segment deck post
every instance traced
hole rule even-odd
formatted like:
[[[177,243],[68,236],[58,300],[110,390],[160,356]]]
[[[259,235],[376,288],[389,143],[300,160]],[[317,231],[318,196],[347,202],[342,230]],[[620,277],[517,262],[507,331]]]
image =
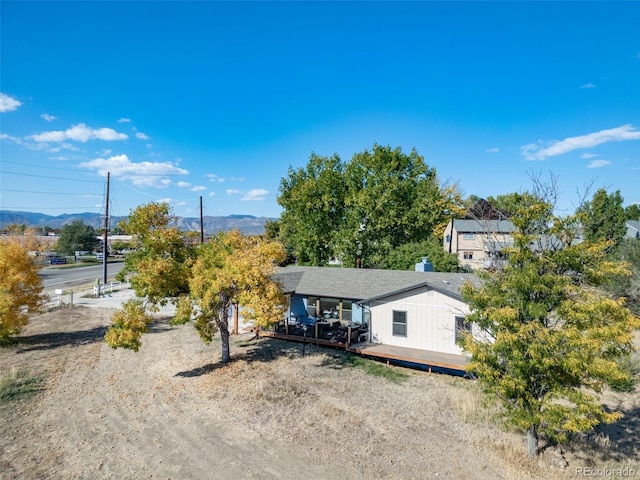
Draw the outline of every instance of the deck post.
[[[351,336],[351,327],[349,324],[348,328],[347,337],[347,346],[351,345],[350,344]]]
[[[318,339],[318,333],[319,327],[317,321],[315,324],[315,338]]]

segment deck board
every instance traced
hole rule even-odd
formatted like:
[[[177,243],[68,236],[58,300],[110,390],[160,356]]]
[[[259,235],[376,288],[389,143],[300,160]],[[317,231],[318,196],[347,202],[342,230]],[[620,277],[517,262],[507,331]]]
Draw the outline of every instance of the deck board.
[[[464,371],[469,359],[465,356],[411,348],[387,345],[366,343],[368,344],[355,344],[346,349],[350,351],[361,355],[413,363],[429,367],[437,367],[460,371]]]
[[[283,333],[277,332],[258,330],[257,335],[259,336],[291,341],[302,342],[336,348],[343,348],[350,352],[364,356],[393,361],[406,362],[426,367],[441,368],[458,372],[464,372],[469,359],[467,356],[403,347],[370,343],[365,342],[349,345],[342,343],[337,343],[326,340],[309,337],[304,338],[297,335],[288,335]]]

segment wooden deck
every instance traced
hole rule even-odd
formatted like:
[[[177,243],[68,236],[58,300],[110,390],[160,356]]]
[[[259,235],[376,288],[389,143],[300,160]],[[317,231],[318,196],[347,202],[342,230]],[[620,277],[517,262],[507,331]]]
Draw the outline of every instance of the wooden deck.
[[[360,355],[392,361],[404,362],[419,365],[428,369],[435,368],[450,370],[460,373],[465,372],[465,367],[469,360],[466,356],[402,347],[386,345],[366,343],[362,343],[347,347],[347,350]]]
[[[465,373],[465,367],[469,360],[467,356],[402,347],[362,342],[349,345],[339,342],[334,342],[310,336],[304,338],[299,335],[284,334],[280,332],[257,330],[257,336],[300,342],[336,348],[344,349],[352,353],[384,361],[408,364],[421,367],[430,371],[434,369],[443,369],[459,375]]]

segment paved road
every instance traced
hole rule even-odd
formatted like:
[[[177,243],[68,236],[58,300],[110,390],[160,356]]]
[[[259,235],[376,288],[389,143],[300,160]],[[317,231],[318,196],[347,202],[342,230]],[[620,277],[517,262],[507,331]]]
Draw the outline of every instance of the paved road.
[[[45,291],[49,291],[58,288],[66,288],[74,286],[90,284],[94,283],[97,278],[103,279],[103,264],[98,265],[91,265],[72,268],[48,267],[41,270],[40,275],[43,281]],[[107,277],[108,281],[114,278],[117,273],[124,267],[124,262],[118,262],[116,263],[108,263],[107,268]]]

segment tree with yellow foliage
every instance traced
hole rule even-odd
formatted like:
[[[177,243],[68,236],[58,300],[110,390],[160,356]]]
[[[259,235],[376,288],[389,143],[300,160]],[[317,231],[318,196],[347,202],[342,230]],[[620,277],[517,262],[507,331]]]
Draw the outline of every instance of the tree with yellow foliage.
[[[473,325],[474,335],[467,335],[463,346],[472,356],[467,370],[475,375],[488,392],[498,398],[510,423],[526,432],[528,455],[533,456],[538,453],[538,440],[540,436],[560,442],[566,441],[572,433],[589,430],[599,423],[611,423],[620,417],[619,413],[605,411],[597,396],[610,382],[624,380],[625,374],[615,361],[634,350],[633,330],[640,327],[640,320],[626,307],[624,299],[608,296],[600,287],[611,278],[628,272],[626,263],[609,261],[606,254],[609,241],[574,242],[579,218],[574,216],[560,217],[553,214],[553,205],[533,194],[517,194],[517,206],[511,219],[515,227],[513,247],[505,249],[509,262],[503,270],[483,273],[485,283],[478,288],[468,284],[463,288],[463,297],[470,306],[472,312],[467,318]]]
[[[41,311],[45,297],[42,293],[43,289],[42,282],[38,274],[38,268],[28,254],[28,250],[18,242],[5,239],[0,239],[0,343],[5,343],[13,336],[19,334],[22,328],[27,325],[30,315],[37,312]]]
[[[255,326],[266,327],[273,324],[283,318],[286,302],[279,286],[271,277],[276,267],[286,256],[283,246],[279,243],[242,235],[237,229],[230,232],[221,232],[199,247],[197,258],[193,266],[189,281],[190,299],[182,302],[178,319],[185,321],[191,318],[191,311],[195,312],[194,325],[204,342],[210,342],[216,332],[220,332],[222,344],[221,362],[225,364],[230,361],[229,338],[229,317],[234,305],[243,309],[243,317],[254,320]]]
[[[172,324],[193,323],[201,338],[208,343],[219,331],[222,343],[222,364],[230,362],[229,337],[229,317],[233,306],[242,308],[244,317],[255,321],[258,326],[268,326],[280,320],[284,315],[285,301],[278,284],[271,278],[276,265],[284,259],[285,251],[280,243],[243,235],[237,230],[219,233],[205,243],[195,247],[186,242],[177,228],[171,225],[171,217],[167,204],[152,203],[137,208],[123,227],[137,237],[139,249],[127,258],[124,273],[131,276],[131,283],[138,297],[145,299],[146,304],[137,299],[126,303],[123,310],[116,314],[113,325],[108,329],[105,341],[114,348],[121,347],[138,351],[142,334],[148,331],[151,319],[146,310],[154,310],[158,305],[172,302],[178,306]]]

